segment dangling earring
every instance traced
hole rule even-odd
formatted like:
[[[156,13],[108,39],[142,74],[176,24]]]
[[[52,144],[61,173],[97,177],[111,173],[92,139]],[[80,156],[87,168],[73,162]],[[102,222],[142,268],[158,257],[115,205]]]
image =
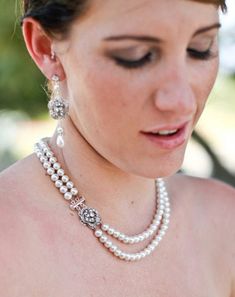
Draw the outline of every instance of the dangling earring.
[[[69,109],[69,105],[67,101],[64,100],[61,94],[60,86],[59,81],[60,81],[58,75],[53,75],[52,80],[52,91],[51,98],[48,104],[49,112],[52,118],[56,120],[61,120],[65,118],[68,113]],[[57,129],[57,136],[56,143],[58,147],[63,148],[64,146],[63,129],[60,125]]]

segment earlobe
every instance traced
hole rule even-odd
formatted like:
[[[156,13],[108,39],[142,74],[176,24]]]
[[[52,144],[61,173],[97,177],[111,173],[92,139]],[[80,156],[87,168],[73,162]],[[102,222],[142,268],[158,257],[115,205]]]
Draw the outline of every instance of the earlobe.
[[[56,73],[62,81],[65,77],[64,73],[63,68],[60,62],[55,56],[55,54],[52,49],[52,39],[46,33],[43,29],[38,22],[31,18],[26,18],[23,23],[23,34],[27,49],[32,58],[38,67],[45,76],[49,79]]]

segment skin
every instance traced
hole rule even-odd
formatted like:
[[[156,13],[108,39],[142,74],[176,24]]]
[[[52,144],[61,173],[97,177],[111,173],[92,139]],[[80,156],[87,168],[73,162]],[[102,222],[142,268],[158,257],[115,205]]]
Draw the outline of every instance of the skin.
[[[1,226],[11,226],[5,236],[0,238],[2,253],[7,272],[1,272],[2,288],[8,297],[26,294],[64,296],[67,291],[72,297],[83,290],[83,296],[120,296],[121,287],[123,296],[193,296],[234,296],[234,250],[235,234],[229,229],[234,223],[234,190],[220,183],[181,176],[174,174],[181,166],[187,142],[202,112],[217,75],[218,63],[217,28],[204,31],[219,22],[217,9],[212,5],[182,0],[160,0],[156,1],[130,0],[110,1],[94,0],[93,4],[85,17],[73,23],[69,36],[63,40],[55,39],[47,35],[36,21],[29,18],[24,21],[23,32],[28,50],[37,65],[49,80],[55,73],[60,77],[63,96],[69,100],[71,114],[61,123],[65,131],[65,146],[62,151],[55,146],[55,135],[50,139],[50,144],[61,164],[91,206],[98,209],[105,221],[126,233],[135,234],[146,228],[152,218],[155,202],[155,190],[153,180],[157,177],[165,177],[172,202],[172,216],[171,227],[158,251],[144,261],[130,265],[112,258],[97,243],[86,228],[78,224],[71,212],[65,208],[34,155],[20,162],[0,176],[0,199],[9,196],[9,201],[1,210]],[[187,126],[184,143],[173,149],[154,145],[140,133],[156,126],[177,125],[185,122]],[[127,69],[117,65],[113,59],[114,55],[133,60],[143,57],[151,48],[154,53],[154,60],[139,69]],[[152,36],[162,42],[152,42],[127,40],[109,41],[103,39],[123,34]],[[212,56],[206,60],[194,59],[189,50],[204,51],[211,47]],[[9,279],[14,281],[15,293],[9,284]],[[56,59],[50,58],[53,50],[56,54]],[[26,275],[23,282],[17,275]],[[13,199],[17,194],[18,204]],[[41,265],[35,265],[36,258]],[[30,177],[30,190],[27,182]],[[27,270],[34,271],[31,276]],[[13,262],[16,268],[12,271]],[[228,246],[223,242],[231,242]],[[25,268],[26,261],[29,267]]]

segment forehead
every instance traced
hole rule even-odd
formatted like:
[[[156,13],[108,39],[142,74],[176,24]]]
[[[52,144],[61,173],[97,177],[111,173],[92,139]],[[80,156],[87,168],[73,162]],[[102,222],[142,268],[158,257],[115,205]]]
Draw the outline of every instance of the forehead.
[[[137,32],[140,34],[153,34],[160,31],[164,34],[169,30],[173,31],[177,34],[187,31],[192,31],[196,30],[201,26],[206,26],[210,25],[214,22],[218,21],[218,11],[215,5],[187,0],[91,0],[91,4],[88,14],[81,20],[79,20],[74,24],[81,33],[85,31],[87,35],[94,33],[97,35],[101,34],[124,33],[130,33]]]

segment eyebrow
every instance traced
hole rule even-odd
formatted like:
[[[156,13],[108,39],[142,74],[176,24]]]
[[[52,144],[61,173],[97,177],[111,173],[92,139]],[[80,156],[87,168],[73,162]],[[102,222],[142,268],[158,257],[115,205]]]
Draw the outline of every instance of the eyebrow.
[[[116,41],[131,40],[147,42],[151,42],[160,43],[163,41],[159,38],[153,37],[154,36],[136,35],[118,35],[114,36],[110,36],[103,39],[105,41]],[[221,27],[221,24],[219,23],[215,23],[215,24],[205,27],[199,29],[193,34],[193,38],[194,37],[198,35],[217,28],[217,29]]]
[[[222,26],[221,25],[220,23],[215,23],[215,24],[202,28],[196,31],[193,35],[193,37],[206,32],[214,29],[218,29]]]

